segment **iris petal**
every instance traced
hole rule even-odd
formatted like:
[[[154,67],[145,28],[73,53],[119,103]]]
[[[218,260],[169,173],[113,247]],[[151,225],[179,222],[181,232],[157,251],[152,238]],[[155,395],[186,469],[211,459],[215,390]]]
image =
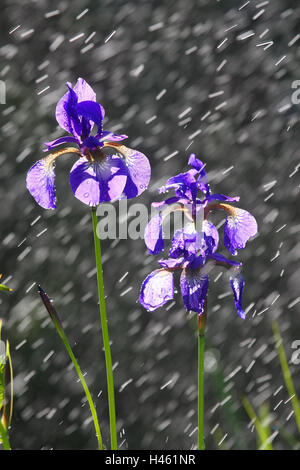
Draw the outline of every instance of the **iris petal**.
[[[162,224],[163,222],[161,213],[160,212],[154,216],[149,222],[146,227],[144,235],[144,240],[150,254],[159,254],[164,249],[163,230]]]
[[[42,207],[46,209],[56,209],[55,184],[55,176],[54,165],[50,156],[36,162],[30,169],[27,174],[26,183],[27,188],[30,193],[34,198],[38,204]]]
[[[85,101],[96,101],[96,94],[90,85],[82,78],[78,78],[78,79],[74,87],[74,91],[75,91],[78,97],[78,102]]]
[[[242,307],[242,296],[245,283],[243,276],[240,274],[236,275],[238,276],[232,277],[230,279],[230,285],[232,289],[235,306],[237,310],[237,312],[240,317],[240,318],[245,319],[246,315]]]
[[[236,255],[238,249],[241,249],[245,248],[247,242],[250,238],[254,237],[257,233],[257,223],[254,217],[248,212],[242,209],[236,208],[232,208],[230,214],[226,219],[224,230],[224,245],[232,255]]]
[[[163,269],[159,269],[152,272],[144,281],[142,285],[139,298],[139,302],[149,311],[152,311],[160,307],[170,300],[174,298],[174,287],[173,274],[170,272]]]
[[[133,198],[138,196],[147,189],[150,180],[151,174],[151,167],[148,158],[142,153],[136,150],[127,147],[123,145],[111,143],[107,142],[104,146],[115,148],[124,158],[124,167],[127,173],[127,179],[125,187],[123,192],[127,199]]]
[[[184,269],[181,276],[180,282],[182,294],[183,299],[185,307],[187,311],[193,311],[199,314],[203,312],[204,303],[207,295],[209,283],[209,279],[207,274],[201,274],[200,270]]]
[[[120,158],[114,155],[107,155],[107,157],[102,161],[89,162],[85,157],[81,157],[73,166],[70,173],[70,182],[71,188],[76,198],[82,202],[90,206],[96,206],[100,203],[119,199],[126,183],[126,175],[124,171],[123,164]]]

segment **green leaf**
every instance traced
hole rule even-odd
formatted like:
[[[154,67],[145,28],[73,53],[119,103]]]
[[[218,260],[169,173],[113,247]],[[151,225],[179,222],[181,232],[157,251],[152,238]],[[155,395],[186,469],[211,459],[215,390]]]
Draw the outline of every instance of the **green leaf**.
[[[291,402],[293,408],[296,421],[299,433],[300,433],[300,405],[299,401],[294,385],[289,367],[282,340],[278,324],[277,322],[273,321],[272,325],[274,337],[282,371],[285,383]]]
[[[270,443],[271,434],[268,426],[264,426],[260,420],[257,416],[251,404],[245,396],[242,400],[243,405],[250,419],[252,420],[256,430],[258,438],[258,446],[259,450],[273,450],[273,448],[271,442]]]

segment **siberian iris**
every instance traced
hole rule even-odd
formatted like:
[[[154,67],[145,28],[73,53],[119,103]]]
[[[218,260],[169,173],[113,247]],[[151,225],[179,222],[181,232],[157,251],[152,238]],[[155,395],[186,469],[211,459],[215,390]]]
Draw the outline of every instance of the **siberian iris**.
[[[38,204],[45,209],[56,209],[55,182],[55,160],[62,155],[73,153],[79,157],[71,169],[69,179],[72,191],[77,199],[90,206],[96,207],[99,203],[124,198],[133,198],[142,193],[147,187],[150,179],[151,169],[147,157],[142,153],[118,143],[128,137],[103,130],[104,108],[96,100],[96,94],[84,79],[79,78],[73,89],[71,84],[67,83],[68,91],[59,101],[56,108],[56,118],[59,126],[70,134],[50,142],[45,143],[47,151],[51,151],[49,155],[35,163],[28,172],[26,182],[27,188]],[[53,151],[62,144],[72,144],[72,146],[65,147]]]
[[[142,283],[139,301],[149,312],[159,308],[174,297],[174,272],[179,270],[181,274],[180,283],[182,296],[186,310],[202,314],[209,285],[209,278],[208,273],[214,265],[222,265],[231,271],[230,283],[237,312],[241,318],[245,319],[245,313],[242,307],[242,297],[244,285],[244,279],[241,273],[241,263],[231,260],[216,252],[219,244],[219,237],[218,230],[208,219],[211,210],[218,209],[225,211],[226,215],[223,240],[224,245],[231,254],[237,254],[237,250],[245,247],[248,240],[257,234],[257,224],[255,219],[249,212],[233,206],[227,202],[237,202],[240,198],[226,196],[222,194],[212,194],[207,179],[204,164],[192,154],[189,160],[190,170],[170,178],[165,186],[158,191],[163,193],[172,189],[176,195],[153,205],[160,209],[165,206],[175,204],[185,211],[189,210],[191,222],[175,233],[172,239],[168,259],[158,260],[161,268],[154,271]],[[160,211],[150,221],[145,231],[145,242],[151,254],[160,254],[164,248],[163,229],[163,218]],[[201,224],[201,231],[197,230],[196,219],[202,210],[203,220]]]

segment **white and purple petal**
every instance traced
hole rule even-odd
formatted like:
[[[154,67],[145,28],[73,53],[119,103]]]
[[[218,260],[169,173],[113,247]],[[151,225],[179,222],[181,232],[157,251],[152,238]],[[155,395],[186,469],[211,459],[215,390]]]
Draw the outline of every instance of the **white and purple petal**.
[[[150,254],[154,255],[160,253],[164,249],[163,228],[163,221],[161,212],[159,212],[154,216],[153,216],[147,225],[145,229],[144,236],[144,240]]]
[[[76,198],[82,202],[90,206],[96,206],[101,203],[115,200],[120,198],[127,180],[127,176],[124,170],[123,163],[120,158],[114,155],[109,155],[102,161],[89,162],[85,157],[81,157],[73,166],[70,173],[70,182],[71,188]]]
[[[239,274],[234,277],[230,277],[230,285],[232,289],[233,293],[233,297],[235,305],[237,312],[240,317],[240,318],[245,319],[246,315],[242,307],[242,298],[245,282],[243,277],[242,274]]]
[[[169,300],[173,299],[174,295],[174,288],[173,273],[163,269],[159,269],[152,272],[144,281],[142,285],[139,298],[139,302],[149,311],[153,311],[162,306]]]
[[[38,204],[45,209],[56,209],[55,182],[55,173],[53,159],[49,156],[36,162],[30,169],[27,174],[26,181],[26,186],[31,195],[32,195]]]
[[[199,314],[203,313],[203,309],[205,300],[207,295],[209,283],[209,279],[207,274],[201,274],[200,269],[194,270],[187,268],[182,271],[180,282],[182,295],[185,307],[187,311],[193,311]]]
[[[224,245],[232,255],[236,255],[238,249],[242,249],[245,248],[247,242],[250,238],[254,237],[257,233],[257,223],[254,217],[248,212],[242,209],[236,208],[231,208],[229,214],[226,219],[224,229]]]

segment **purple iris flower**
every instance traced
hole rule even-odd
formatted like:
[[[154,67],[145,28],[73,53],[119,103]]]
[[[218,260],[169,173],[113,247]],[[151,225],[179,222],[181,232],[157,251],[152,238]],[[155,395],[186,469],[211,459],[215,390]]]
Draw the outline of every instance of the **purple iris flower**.
[[[244,279],[240,271],[242,263],[230,260],[216,252],[219,244],[219,236],[217,228],[207,219],[211,209],[223,209],[226,213],[226,218],[224,230],[224,244],[231,254],[236,254],[236,250],[245,247],[247,241],[257,233],[257,225],[254,217],[248,212],[230,205],[228,202],[236,202],[240,198],[226,196],[222,194],[211,194],[203,163],[192,154],[189,159],[189,163],[192,169],[169,179],[164,187],[160,189],[160,193],[173,189],[175,192],[175,196],[153,205],[159,209],[175,204],[184,211],[189,210],[191,222],[185,225],[183,229],[176,231],[171,241],[171,246],[168,259],[159,260],[161,268],[154,271],[142,283],[139,301],[149,312],[159,308],[174,297],[174,271],[181,271],[180,285],[185,309],[202,315],[209,284],[209,278],[208,274],[214,265],[219,265],[231,270],[232,274],[229,281],[233,294],[234,302],[238,315],[244,320],[245,313],[242,307],[242,297],[244,285]],[[164,248],[164,243],[162,230],[163,216],[160,210],[150,221],[145,231],[145,242],[150,253],[155,254],[161,253]],[[196,218],[201,209],[204,215],[200,232],[197,228]],[[198,197],[201,191],[202,197]]]
[[[28,172],[26,182],[27,188],[38,204],[45,209],[56,209],[55,182],[55,171],[54,166],[56,159],[62,155],[73,153],[77,154],[79,158],[70,171],[70,184],[75,197],[89,206],[97,206],[99,203],[124,198],[133,198],[139,195],[147,188],[151,174],[151,169],[147,156],[118,142],[128,137],[103,130],[104,108],[96,100],[96,94],[84,79],[79,78],[73,89],[71,84],[67,83],[68,91],[59,101],[56,108],[56,119],[61,128],[71,134],[46,143],[47,151],[52,150],[62,144],[73,144],[77,146],[65,147],[51,153],[34,164]]]

